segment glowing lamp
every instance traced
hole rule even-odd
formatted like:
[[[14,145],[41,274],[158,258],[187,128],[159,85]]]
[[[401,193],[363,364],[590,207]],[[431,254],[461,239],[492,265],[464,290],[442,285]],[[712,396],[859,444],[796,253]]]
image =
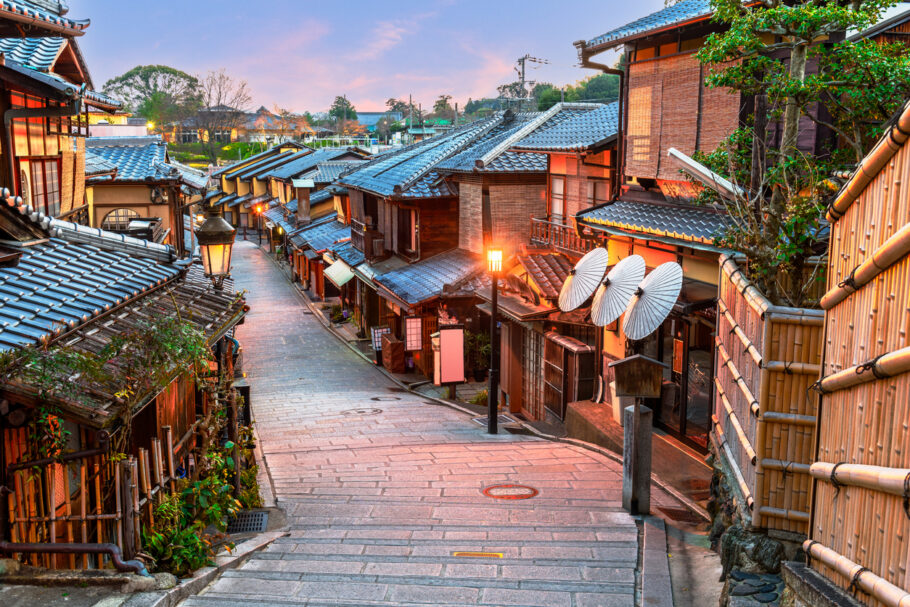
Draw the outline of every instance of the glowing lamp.
[[[205,220],[196,232],[200,248],[204,271],[205,275],[211,279],[216,289],[220,290],[223,286],[224,278],[229,275],[231,254],[235,236],[237,230],[226,221],[213,209],[208,209],[205,216]]]
[[[197,223],[199,223],[203,222],[205,218],[204,214],[200,213],[201,214],[197,214],[196,219]]]
[[[487,251],[487,265],[489,273],[497,274],[501,272],[502,270],[503,253],[502,249],[492,248]]]
[[[148,121],[146,125],[148,130],[154,130],[155,126],[155,122],[153,121]]]

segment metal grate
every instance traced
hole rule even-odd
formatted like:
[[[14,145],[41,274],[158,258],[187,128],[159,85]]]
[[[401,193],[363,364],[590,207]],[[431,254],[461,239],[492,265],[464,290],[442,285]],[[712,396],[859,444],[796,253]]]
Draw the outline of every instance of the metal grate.
[[[514,423],[515,420],[505,415],[500,414],[497,418],[499,425],[504,424]],[[472,421],[482,426],[487,426],[488,420],[487,415],[482,417],[472,418]]]
[[[258,533],[266,531],[268,519],[268,511],[242,511],[234,518],[229,521],[226,531],[229,534],[254,533]]]
[[[521,500],[533,498],[540,493],[537,489],[526,485],[510,484],[501,484],[487,487],[481,491],[486,496],[494,499],[511,500]]]

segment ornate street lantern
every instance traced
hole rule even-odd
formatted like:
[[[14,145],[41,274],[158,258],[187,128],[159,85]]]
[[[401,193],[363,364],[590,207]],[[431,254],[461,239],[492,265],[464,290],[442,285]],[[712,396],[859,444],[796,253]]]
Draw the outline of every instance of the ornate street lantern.
[[[205,220],[196,232],[200,248],[205,275],[211,279],[216,289],[222,289],[224,278],[229,275],[231,254],[236,232],[236,229],[214,210],[210,208],[206,212]]]
[[[498,424],[499,360],[498,310],[498,296],[499,278],[502,271],[503,261],[503,249],[492,247],[487,250],[487,267],[492,279],[492,296],[490,336],[491,340],[491,353],[488,398],[488,434],[498,434]]]

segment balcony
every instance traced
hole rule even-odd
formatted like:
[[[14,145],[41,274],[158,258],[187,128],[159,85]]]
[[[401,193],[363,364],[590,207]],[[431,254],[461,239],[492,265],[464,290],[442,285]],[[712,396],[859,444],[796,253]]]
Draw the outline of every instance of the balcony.
[[[385,256],[384,241],[383,235],[375,229],[358,220],[351,219],[351,242],[353,247],[363,253],[367,261],[371,262]]]
[[[63,220],[82,225],[89,226],[90,224],[89,220],[88,205],[82,205],[71,210],[65,213],[60,214],[57,218]]]
[[[557,251],[571,255],[580,256],[594,249],[597,245],[596,241],[583,239],[576,234],[574,227],[558,222],[551,221],[545,218],[531,218],[530,243],[535,246],[550,248]]]

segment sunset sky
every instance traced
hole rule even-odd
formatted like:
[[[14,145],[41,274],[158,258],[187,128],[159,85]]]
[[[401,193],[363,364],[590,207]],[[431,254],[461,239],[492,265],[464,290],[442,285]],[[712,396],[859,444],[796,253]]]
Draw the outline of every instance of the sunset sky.
[[[452,94],[458,103],[494,94],[496,85],[515,80],[515,60],[526,53],[549,60],[550,64],[529,72],[528,78],[560,84],[572,83],[595,72],[578,68],[574,40],[593,37],[663,7],[663,0],[433,0],[385,2],[377,0],[345,0],[332,2],[305,0],[156,0],[152,2],[114,0],[69,0],[71,18],[89,18],[93,24],[79,41],[97,86],[139,64],[165,64],[196,75],[222,67],[251,84],[255,105],[278,106],[296,111],[326,111],[335,95],[346,94],[359,110],[382,110],[387,97],[407,98],[410,92],[426,109],[440,93]]]

